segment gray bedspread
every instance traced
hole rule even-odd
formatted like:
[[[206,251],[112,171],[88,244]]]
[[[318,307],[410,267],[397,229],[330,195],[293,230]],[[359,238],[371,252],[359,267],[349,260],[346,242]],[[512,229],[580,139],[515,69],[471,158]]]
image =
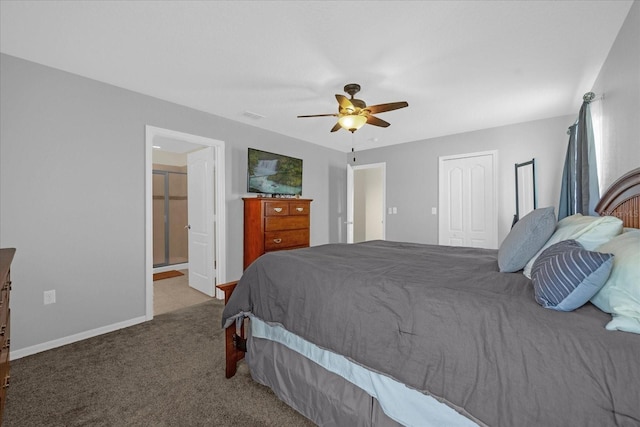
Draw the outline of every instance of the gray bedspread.
[[[603,329],[610,317],[590,304],[568,313],[544,309],[535,302],[531,281],[519,273],[499,273],[496,250],[375,241],[354,245],[334,244],[265,254],[246,270],[223,313],[223,325],[228,325],[240,312],[251,312],[263,320],[280,324],[290,331],[322,347],[341,354],[366,367],[384,374],[435,397],[483,425],[498,426],[640,426],[640,335]]]

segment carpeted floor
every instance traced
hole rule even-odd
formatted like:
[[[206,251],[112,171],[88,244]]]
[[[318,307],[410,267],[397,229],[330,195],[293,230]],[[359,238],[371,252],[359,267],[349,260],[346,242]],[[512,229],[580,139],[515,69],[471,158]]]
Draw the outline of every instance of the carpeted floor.
[[[214,300],[158,316],[152,321],[20,359],[11,362],[11,382],[5,409],[4,426],[281,426],[313,426],[311,422],[280,401],[269,389],[253,381],[243,362],[236,376],[228,380],[224,378],[224,352],[223,331],[220,327],[222,302]]]

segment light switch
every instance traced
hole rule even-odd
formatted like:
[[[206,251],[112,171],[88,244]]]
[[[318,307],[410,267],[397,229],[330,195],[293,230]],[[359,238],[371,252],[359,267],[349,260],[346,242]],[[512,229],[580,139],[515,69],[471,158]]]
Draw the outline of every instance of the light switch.
[[[397,207],[393,207],[392,210],[393,208],[393,214],[397,214]]]
[[[392,208],[390,206],[388,209],[388,213],[390,216],[393,212]]]
[[[432,207],[431,209],[431,213],[432,215],[436,215],[437,213],[437,209],[436,207]]]

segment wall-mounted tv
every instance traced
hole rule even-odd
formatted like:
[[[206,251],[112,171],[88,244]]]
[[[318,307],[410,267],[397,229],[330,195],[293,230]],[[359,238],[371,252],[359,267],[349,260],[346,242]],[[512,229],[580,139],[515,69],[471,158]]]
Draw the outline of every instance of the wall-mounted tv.
[[[274,195],[284,195],[293,196],[302,194],[302,182],[303,160],[288,156],[272,153],[256,149],[248,148],[248,169],[247,192]]]

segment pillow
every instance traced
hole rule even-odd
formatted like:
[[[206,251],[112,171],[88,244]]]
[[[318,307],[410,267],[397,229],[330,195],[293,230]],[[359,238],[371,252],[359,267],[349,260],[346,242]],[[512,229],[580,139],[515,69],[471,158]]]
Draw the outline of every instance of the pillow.
[[[603,311],[612,314],[612,320],[605,326],[609,330],[621,330],[640,334],[640,230],[626,231],[598,248],[599,252],[609,252],[615,255],[613,267],[611,274],[604,286],[590,301]]]
[[[560,311],[571,311],[580,307],[590,300],[602,287],[608,278],[613,265],[614,255],[585,250],[576,240],[566,240],[555,244],[544,250],[534,263],[532,270],[532,279],[536,301],[544,307]]]
[[[513,272],[521,270],[526,264],[542,247],[553,233],[556,225],[556,221],[553,207],[548,207],[534,210],[518,221],[513,227],[500,246],[498,253],[498,264],[501,272]]]
[[[578,241],[586,250],[594,250],[599,246],[607,242],[614,237],[622,232],[622,220],[612,216],[604,216],[600,217],[590,216],[584,216],[580,214],[577,214],[564,218],[557,223],[555,232],[538,253],[528,262],[524,269],[524,275],[531,279],[531,269],[536,259],[545,249],[558,242],[572,239]]]

